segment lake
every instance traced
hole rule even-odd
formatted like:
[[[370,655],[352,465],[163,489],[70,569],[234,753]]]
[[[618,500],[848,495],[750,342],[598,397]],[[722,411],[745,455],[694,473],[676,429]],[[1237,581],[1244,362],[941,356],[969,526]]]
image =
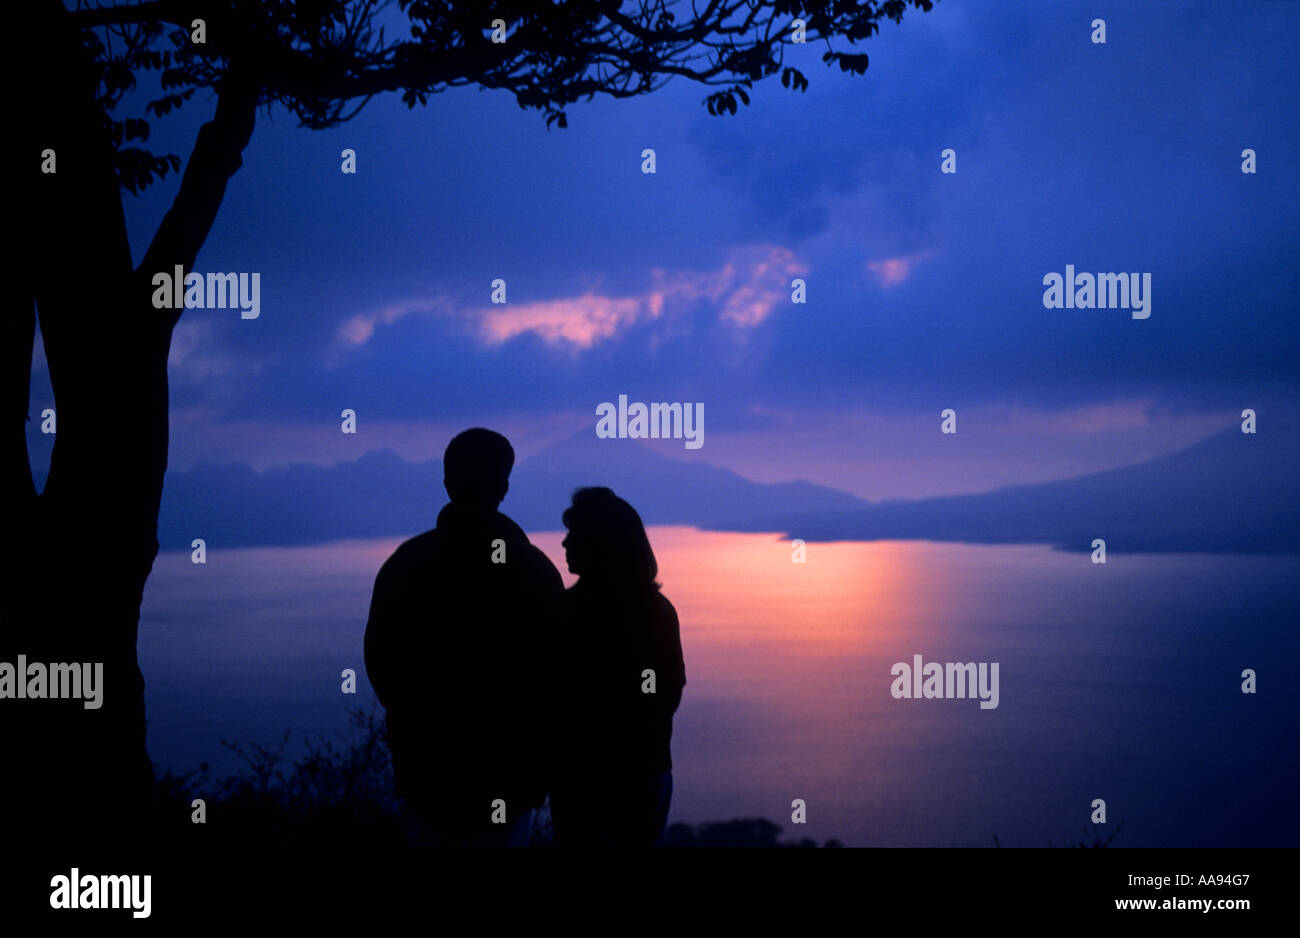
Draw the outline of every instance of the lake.
[[[1300,636],[1300,557],[1110,554],[1106,565],[1043,547],[894,542],[808,544],[802,565],[777,535],[650,528],[665,594],[679,610],[688,683],[674,726],[675,791],[670,821],[696,822],[762,815],[784,827],[785,835],[871,846],[992,846],[1039,846],[1083,837],[1095,798],[1106,800],[1109,831],[1124,823],[1114,846],[1295,846],[1300,843]],[[138,647],[147,684],[150,753],[158,764],[184,770],[205,760],[222,772],[238,765],[218,740],[273,744],[289,729],[295,740],[346,732],[346,711],[374,701],[363,671],[362,638],[374,575],[401,537],[305,547],[208,550],[206,565],[193,565],[188,552],[162,553],[146,589]],[[926,662],[999,662],[999,706],[982,710],[977,699],[894,699],[890,667],[920,654]],[[565,575],[560,531],[531,535]],[[358,695],[339,692],[344,667],[358,672]],[[807,825],[790,824],[791,801],[806,801]],[[1242,694],[1241,671],[1257,672],[1258,694]]]

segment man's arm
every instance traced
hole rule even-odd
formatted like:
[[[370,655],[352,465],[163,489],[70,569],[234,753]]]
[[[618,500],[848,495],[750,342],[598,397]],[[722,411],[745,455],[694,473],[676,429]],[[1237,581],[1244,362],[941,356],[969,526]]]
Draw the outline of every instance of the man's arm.
[[[564,597],[563,581],[558,571],[545,554],[534,546],[530,594],[531,611],[529,642],[533,662],[530,671],[533,705],[527,719],[533,730],[530,735],[533,741],[532,758],[536,781],[536,796],[538,804],[552,786],[558,764],[559,731],[563,717],[565,696],[568,692],[567,664],[563,652],[562,613]]]
[[[380,702],[386,709],[391,707],[397,694],[396,667],[401,655],[393,646],[394,632],[394,611],[401,607],[398,598],[400,578],[393,556],[387,560],[376,577],[364,639],[364,657],[367,676]]]
[[[531,641],[539,668],[543,673],[544,703],[552,704],[562,662],[559,657],[562,623],[561,618],[564,596],[563,581],[557,569],[540,549],[532,547],[535,564],[533,573],[530,603],[533,615]]]

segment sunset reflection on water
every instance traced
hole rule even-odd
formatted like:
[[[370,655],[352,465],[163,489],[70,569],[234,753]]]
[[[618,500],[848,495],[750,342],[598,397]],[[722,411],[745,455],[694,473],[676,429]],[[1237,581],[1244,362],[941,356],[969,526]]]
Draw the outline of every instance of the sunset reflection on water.
[[[1277,744],[1298,735],[1298,680],[1270,679],[1270,694],[1242,700],[1235,678],[1245,662],[1295,670],[1300,649],[1293,623],[1300,593],[1297,558],[1190,555],[1114,556],[1106,566],[1040,546],[986,546],[916,542],[808,543],[805,563],[792,563],[793,544],[775,535],[651,527],[664,593],[679,610],[688,684],[675,721],[673,820],[696,822],[763,816],[783,826],[786,835],[867,845],[992,845],[1040,845],[1080,834],[1092,798],[1106,795],[1130,845],[1289,843],[1297,839],[1297,814],[1255,818],[1256,805],[1295,802],[1255,794],[1259,785],[1293,787],[1300,776],[1295,749]],[[401,539],[388,538],[306,547],[209,551],[208,565],[192,565],[186,551],[161,554],[147,590],[140,632],[141,663],[148,683],[151,752],[157,762],[181,768],[206,760],[226,769],[219,739],[273,743],[289,728],[296,738],[334,735],[346,727],[346,710],[371,702],[360,646],[375,572]],[[1000,662],[1000,706],[983,711],[975,699],[894,700],[890,667],[916,654],[931,662]],[[531,535],[564,574],[562,531]],[[340,695],[340,671],[355,668],[361,694]],[[807,803],[807,825],[790,824],[791,801]],[[430,662],[430,680],[456,662]]]

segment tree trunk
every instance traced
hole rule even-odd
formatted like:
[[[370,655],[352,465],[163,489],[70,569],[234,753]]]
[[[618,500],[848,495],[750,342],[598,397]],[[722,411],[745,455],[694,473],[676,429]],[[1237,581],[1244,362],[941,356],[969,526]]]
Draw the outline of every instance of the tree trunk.
[[[133,271],[111,141],[95,96],[95,73],[62,2],[19,4],[13,35],[23,47],[21,103],[17,109],[17,210],[12,221],[20,243],[13,274],[25,283],[3,324],[0,476],[14,558],[0,578],[0,662],[103,664],[99,709],[86,709],[83,700],[0,699],[0,830],[20,844],[139,841],[149,836],[152,769],[145,745],[144,683],[137,663],[136,642],[142,592],[159,547],[156,534],[168,445],[167,361],[172,329],[180,311],[153,309],[151,273],[193,263],[252,129],[254,96],[247,89],[221,96],[216,120],[204,125],[177,197],[138,271]],[[57,426],[49,478],[39,497],[33,487],[26,445],[34,316],[37,310],[55,397]],[[41,174],[38,156],[48,147],[56,152],[57,173]]]
[[[146,752],[142,680],[134,654],[140,598],[157,549],[155,531],[166,453],[166,362],[168,337],[134,276],[110,141],[95,99],[95,74],[60,3],[28,9],[17,31],[29,59],[19,128],[23,165],[17,175],[20,245],[15,272],[25,285],[6,331],[5,382],[4,484],[15,524],[10,538],[18,560],[5,568],[0,662],[103,664],[100,708],[87,710],[83,699],[0,699],[7,755],[0,785],[5,828],[32,844],[139,836],[153,772]],[[30,387],[33,305],[37,308],[55,397],[57,429],[48,483],[38,498],[32,486],[23,431]],[[46,148],[55,150],[56,174],[41,174],[38,157]]]

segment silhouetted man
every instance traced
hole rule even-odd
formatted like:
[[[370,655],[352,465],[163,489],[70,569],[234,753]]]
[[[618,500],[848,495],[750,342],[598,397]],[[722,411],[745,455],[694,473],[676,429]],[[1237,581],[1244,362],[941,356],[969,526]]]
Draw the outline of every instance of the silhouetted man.
[[[376,580],[365,638],[365,658],[369,678],[385,710],[398,792],[407,802],[409,838],[417,844],[509,845],[526,844],[534,810],[545,800],[549,752],[541,736],[552,708],[546,655],[564,588],[558,570],[513,521],[497,510],[507,491],[515,454],[505,436],[477,427],[455,436],[444,453],[444,484],[451,501],[440,511],[435,528],[404,542],[383,565]]]

